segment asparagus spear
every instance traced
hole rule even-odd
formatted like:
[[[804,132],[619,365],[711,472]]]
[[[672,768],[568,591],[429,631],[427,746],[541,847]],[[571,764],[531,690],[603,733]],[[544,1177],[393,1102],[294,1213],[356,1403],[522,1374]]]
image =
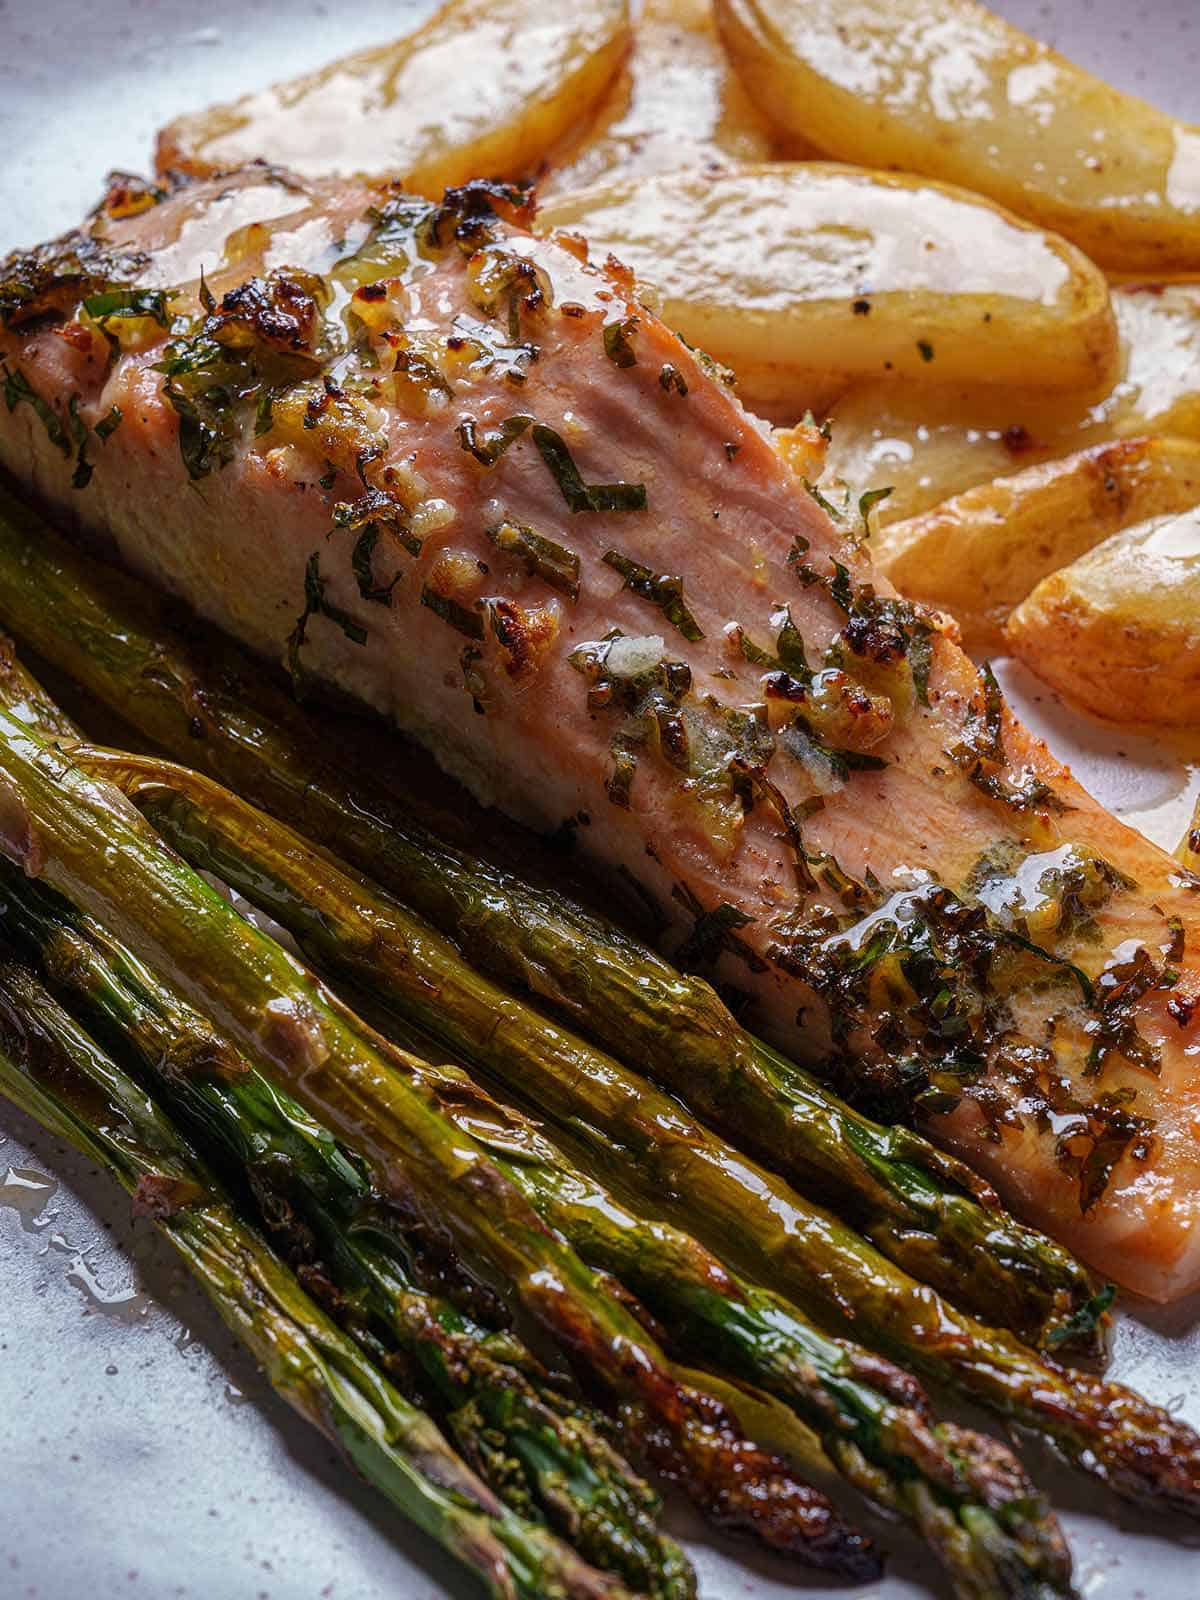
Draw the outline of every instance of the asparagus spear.
[[[652,1462],[679,1480],[708,1515],[818,1566],[866,1577],[880,1570],[871,1543],[841,1520],[825,1495],[799,1479],[786,1463],[748,1441],[731,1410],[677,1378],[653,1340],[623,1306],[613,1302],[575,1254],[552,1234],[483,1148],[442,1114],[423,1062],[371,1035],[324,986],[161,845],[134,809],[109,785],[89,778],[68,758],[0,710],[0,852],[99,920],[172,983],[240,1049],[260,1063],[369,1165],[381,1192],[451,1244],[471,1266],[497,1277],[556,1341],[580,1374],[618,1404]]]
[[[593,1179],[572,1166],[530,1123],[466,1091],[463,1119],[494,1152],[544,1218],[566,1236],[585,1258],[620,1279],[670,1331],[671,1345],[688,1361],[746,1381],[787,1405],[817,1434],[832,1465],[870,1500],[910,1522],[939,1556],[961,1600],[1040,1599],[1073,1594],[1070,1554],[1054,1517],[1011,1452],[990,1437],[933,1419],[928,1399],[916,1382],[883,1358],[820,1331],[783,1298],[746,1282],[684,1232],[637,1215]]]
[[[170,604],[75,550],[0,487],[0,619],[160,747],[217,777],[378,879],[459,944],[469,961],[510,986],[530,987],[616,1056],[628,1054],[713,1126],[820,1201],[832,1201],[886,1256],[963,1306],[1035,1343],[1095,1354],[1102,1350],[1111,1290],[1101,1290],[1066,1250],[1003,1213],[993,1192],[964,1166],[904,1127],[884,1128],[849,1109],[804,1071],[742,1030],[706,983],[678,973],[656,953],[558,893],[532,888],[490,864],[468,858],[436,837],[393,792],[324,758],[321,728],[229,643],[201,630],[191,645],[173,627]]]
[[[709,1247],[741,1263],[751,1278],[773,1286],[799,1304],[848,1325],[859,1338],[1051,1438],[1066,1457],[1134,1501],[1166,1502],[1200,1515],[1200,1436],[1122,1386],[1074,1373],[1027,1349],[1007,1332],[984,1326],[909,1278],[844,1224],[729,1147],[616,1059],[596,1056],[464,967],[447,943],[366,882],[344,873],[331,857],[202,776],[153,758],[84,748],[75,752],[87,770],[107,775],[140,798],[180,852],[242,889],[293,933],[304,948],[431,1033],[470,1054],[545,1114],[588,1142],[597,1159],[620,1165],[624,1182],[686,1221]]]
[[[727,1371],[776,1396],[817,1432],[832,1463],[869,1498],[911,1521],[943,1561],[962,1599],[1070,1595],[1070,1558],[1054,1520],[1010,1453],[989,1438],[934,1421],[920,1387],[887,1362],[819,1332],[783,1300],[740,1281],[696,1242],[660,1223],[644,1222],[593,1181],[573,1171],[532,1125],[449,1077],[440,1092],[552,1226],[597,1266],[617,1277],[669,1326],[683,1359]],[[394,1311],[382,1317],[425,1370],[450,1413],[461,1449],[477,1468],[498,1460],[480,1445],[497,1428],[506,1439],[499,1492],[530,1455],[551,1456],[549,1483],[568,1499],[569,1534],[585,1557],[618,1570],[629,1584],[663,1596],[684,1593],[667,1552],[647,1562],[642,1527],[632,1540],[625,1496],[596,1495],[592,1453],[583,1454],[529,1403],[530,1386],[467,1339],[448,1337],[448,1307],[430,1315],[428,1300],[399,1280],[385,1220],[370,1228],[372,1197],[356,1167],[298,1105],[216,1041],[210,1027],[97,924],[6,864],[0,868],[0,908],[7,931],[30,944],[58,986],[87,1007],[89,1021],[132,1045],[144,1067],[258,1186],[282,1168],[289,1176],[281,1203],[298,1202],[343,1292],[381,1291]],[[224,1065],[222,1078],[198,1074],[195,1064],[206,1060]],[[364,1223],[386,1247],[362,1246]],[[587,1540],[594,1522],[604,1544],[598,1552]]]
[[[361,1169],[294,1099],[272,1086],[149,970],[95,923],[6,863],[0,864],[0,909],[7,934],[29,945],[55,985],[85,1008],[89,1027],[111,1040],[113,1050],[131,1049],[157,1088],[203,1144],[212,1143],[234,1172],[246,1175],[267,1223],[308,1263],[315,1294],[325,1289],[333,1316],[378,1354],[386,1370],[413,1368],[465,1458],[514,1510],[547,1520],[594,1565],[617,1573],[631,1588],[659,1600],[688,1600],[695,1580],[679,1547],[655,1528],[659,1499],[597,1430],[578,1402],[545,1380],[539,1362],[511,1335],[492,1337],[444,1298],[420,1287],[407,1267],[408,1242],[398,1251],[395,1228]]]
[[[531,1125],[477,1094],[467,1095],[465,1120],[544,1217],[596,1265],[618,1277],[668,1323],[685,1359],[731,1371],[789,1404],[821,1437],[831,1462],[868,1497],[912,1521],[945,1563],[963,1600],[995,1596],[1036,1597],[1069,1594],[1070,1560],[1055,1523],[1010,1453],[993,1440],[934,1422],[920,1388],[887,1362],[820,1333],[780,1299],[743,1283],[686,1235],[635,1216],[599,1185],[573,1172]],[[531,1452],[537,1456],[538,1503],[546,1510],[546,1485],[566,1499],[568,1535],[587,1558],[616,1569],[629,1584],[666,1597],[686,1593],[673,1546],[647,1560],[644,1503],[640,1525],[627,1509],[628,1494],[604,1494],[614,1463],[589,1451],[530,1399],[531,1386],[468,1339],[449,1337],[449,1307],[431,1312],[428,1299],[403,1282],[390,1251],[361,1243],[373,1200],[356,1167],[296,1103],[226,1051],[224,1079],[197,1074],[196,1062],[220,1058],[211,1028],[103,929],[6,864],[0,871],[0,905],[6,929],[31,945],[53,978],[88,1009],[89,1019],[131,1043],[144,1066],[255,1182],[283,1167],[290,1178],[283,1201],[298,1200],[343,1291],[376,1290],[394,1309],[383,1318],[436,1386],[468,1461],[502,1467],[501,1493],[516,1466],[524,1492]],[[463,1106],[462,1084],[448,1080],[443,1100]],[[506,1439],[498,1455],[484,1446],[492,1429]],[[372,1239],[388,1237],[385,1221],[371,1229]],[[360,1273],[341,1270],[349,1253]]]
[[[241,1221],[168,1120],[120,1068],[63,1011],[28,969],[0,954],[0,1092],[111,1172],[133,1194],[135,1211],[154,1217],[234,1333],[251,1349],[278,1393],[344,1451],[354,1466],[400,1510],[475,1574],[498,1600],[542,1600],[550,1593],[577,1600],[617,1600],[627,1593],[615,1579],[595,1571],[546,1530],[512,1513],[454,1454],[429,1418],[406,1401],[319,1309],[256,1233]]]

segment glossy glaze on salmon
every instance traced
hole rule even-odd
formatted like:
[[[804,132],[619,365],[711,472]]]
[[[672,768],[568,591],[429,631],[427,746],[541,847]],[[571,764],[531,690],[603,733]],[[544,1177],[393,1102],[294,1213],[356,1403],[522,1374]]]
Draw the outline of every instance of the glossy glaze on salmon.
[[[0,267],[4,391],[0,460],[44,501],[92,529],[109,529],[125,562],[290,671],[300,690],[328,680],[412,731],[479,796],[544,829],[567,827],[600,865],[634,875],[673,920],[688,956],[750,992],[763,1025],[875,1105],[920,1117],[998,1184],[1013,1204],[1126,1286],[1167,1299],[1200,1283],[1200,1172],[1195,883],[1176,863],[1100,809],[1024,728],[954,642],[952,625],[894,597],[857,544],[857,508],[834,509],[793,472],[714,366],[655,320],[618,266],[589,267],[577,242],[535,240],[522,226],[521,199],[473,184],[436,207],[389,188],[301,181],[256,167],[162,196],[122,183],[83,231]]]

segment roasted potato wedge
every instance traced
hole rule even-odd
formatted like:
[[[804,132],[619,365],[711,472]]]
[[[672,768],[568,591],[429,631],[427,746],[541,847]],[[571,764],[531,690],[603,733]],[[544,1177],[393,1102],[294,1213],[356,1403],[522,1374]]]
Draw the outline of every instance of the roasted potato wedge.
[[[642,177],[693,165],[715,170],[730,163],[766,161],[784,154],[779,136],[754,105],[720,47],[709,0],[648,0],[636,23],[631,53],[583,131],[574,133],[550,159],[550,170],[538,187],[543,199],[604,180]],[[788,155],[812,154],[811,150],[794,151],[785,139]]]
[[[1133,96],[1120,93],[970,0],[715,0],[722,40],[755,101],[785,130],[813,141],[831,157],[871,166],[889,166],[969,187],[1071,239],[1106,267],[1137,272],[1200,270],[1200,127],[1185,125]]]
[[[537,225],[546,232],[560,226],[583,234],[600,254],[611,251],[653,288],[667,321],[736,371],[742,363],[769,363],[832,375],[890,374],[928,382],[935,371],[947,382],[982,377],[992,385],[1028,383],[1031,372],[1047,387],[1096,386],[1115,376],[1118,347],[1106,281],[1081,252],[973,195],[924,180],[818,163],[739,165],[718,173],[691,170],[608,183],[553,199],[543,208]]]
[[[1200,798],[1198,798],[1188,827],[1181,838],[1174,852],[1177,859],[1192,872],[1200,874]]]
[[[1006,622],[1005,635],[1010,651],[1061,694],[1099,716],[1118,721],[1194,727],[1200,716],[1200,511],[1194,510],[1172,517],[1157,518],[1113,536],[1070,565],[1043,580]]]
[[[1093,446],[1064,458],[1038,464],[962,493],[919,516],[886,526],[871,541],[876,564],[903,593],[954,614],[961,627],[965,646],[976,655],[1004,649],[1003,623],[1041,580],[1125,528],[1200,505],[1200,442],[1167,438],[1140,438]]]
[[[205,174],[260,156],[306,176],[360,173],[400,177],[414,189],[436,199],[444,187],[478,176],[522,177],[535,170],[548,149],[595,106],[619,70],[632,38],[626,0],[566,0],[549,7],[532,0],[451,0],[420,28],[403,39],[352,54],[305,76],[174,121],[159,133],[157,168]]]
[[[1160,434],[1200,439],[1200,283],[1121,288],[1110,292],[1122,349],[1119,380],[1106,395],[1073,397],[1032,390],[871,383],[850,388],[833,405],[829,473],[859,488],[892,485],[894,494],[876,510],[879,526],[912,517],[967,489],[1039,461],[1063,457],[1089,445],[1119,438]]]

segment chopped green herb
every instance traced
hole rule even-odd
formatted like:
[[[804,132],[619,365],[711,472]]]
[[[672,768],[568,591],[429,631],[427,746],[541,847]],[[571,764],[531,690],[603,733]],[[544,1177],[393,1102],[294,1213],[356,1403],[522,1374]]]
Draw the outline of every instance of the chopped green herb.
[[[287,657],[294,688],[299,691],[302,681],[300,650],[306,640],[309,617],[323,615],[338,625],[346,637],[358,645],[365,645],[368,635],[367,630],[342,608],[327,599],[325,580],[321,577],[319,552],[314,551],[308,559],[305,575],[305,604],[289,636],[287,643]]]
[[[422,589],[420,604],[430,609],[444,621],[469,638],[482,643],[485,636],[484,618],[479,608],[463,606],[460,602],[437,592],[427,585]]]
[[[114,404],[106,416],[96,424],[94,431],[102,443],[106,442],[122,423],[123,419],[123,413],[120,407]]]
[[[813,675],[807,660],[803,638],[792,619],[790,608],[786,608],[772,619],[779,626],[774,656],[750,640],[744,629],[739,628],[738,641],[743,657],[752,664],[777,672],[789,674],[803,684],[809,683]]]
[[[781,665],[774,656],[754,642],[739,624],[735,638],[744,659],[753,665],[772,670],[778,670]]]
[[[907,656],[917,699],[920,705],[929,707],[929,680],[932,667],[933,648],[932,643],[934,630],[923,624],[915,624],[909,636]]]
[[[786,564],[794,571],[798,572],[802,569],[804,557],[810,549],[810,541],[802,535],[795,535],[786,558]]]
[[[685,397],[688,393],[688,387],[682,375],[672,363],[665,363],[662,367],[659,374],[659,383],[665,392],[669,392],[673,390],[681,397]]]
[[[167,308],[167,295],[165,291],[133,288],[113,288],[83,299],[83,308],[88,315],[102,326],[109,320],[149,318],[165,329],[169,326],[170,320]]]
[[[321,489],[327,491],[333,486],[337,476],[337,467],[326,458],[325,465],[327,470],[318,478],[318,484]]]
[[[273,425],[273,409],[275,397],[275,391],[270,386],[263,386],[258,395],[256,404],[254,432],[256,437],[264,435],[270,431]]]
[[[533,416],[515,415],[506,419],[495,429],[482,431],[474,417],[464,417],[456,429],[457,437],[462,448],[470,453],[484,466],[492,468],[504,453],[533,423]]]
[[[622,575],[625,587],[659,609],[670,623],[688,640],[694,642],[701,640],[704,636],[684,599],[682,577],[654,574],[652,570],[613,550],[609,550],[602,558],[605,563]]]
[[[1028,768],[1023,768],[1017,783],[1010,782],[1000,774],[988,770],[981,760],[965,768],[967,780],[984,794],[1020,814],[1041,809],[1056,814],[1062,814],[1072,809],[1045,781],[1039,778]]]
[[[570,510],[574,513],[593,511],[600,512],[611,511],[626,512],[646,509],[647,501],[645,486],[641,484],[625,483],[586,485],[565,442],[555,430],[539,422],[533,426],[531,436],[545,464],[558,486]]]
[[[603,342],[606,355],[618,368],[627,368],[636,364],[637,358],[630,338],[640,323],[636,316],[631,316],[621,321],[606,324],[603,329]]]
[[[782,667],[793,676],[804,677],[811,677],[811,670],[807,661],[803,637],[793,623],[789,606],[784,611],[783,619],[777,638],[776,648],[779,661]]]
[[[973,752],[985,759],[999,763],[1005,760],[1003,740],[1003,695],[990,663],[985,660],[979,670],[984,686],[983,715],[973,722],[970,735]]]
[[[71,439],[78,447],[82,447],[86,441],[88,429],[78,411],[79,399],[78,393],[74,393],[68,398],[67,413],[67,425]]]
[[[923,339],[917,341],[917,347],[920,353],[922,360],[927,363],[933,361],[934,357],[934,346],[928,341]]]
[[[787,732],[797,743],[793,749],[788,740],[781,741],[781,747],[798,759],[810,754],[818,757],[827,764],[834,777],[843,782],[847,781],[852,771],[877,771],[886,768],[888,763],[884,758],[852,749],[832,747],[821,738],[804,716],[797,715]]]
[[[870,513],[874,506],[891,496],[894,491],[892,486],[887,486],[864,492],[858,499],[858,510],[862,525],[864,539],[869,539],[872,531],[870,521]]]
[[[674,963],[686,972],[712,968],[723,952],[735,954],[755,971],[766,971],[766,965],[748,945],[735,935],[738,929],[753,924],[754,918],[732,905],[724,902],[709,910],[705,909],[687,886],[678,883],[672,890],[673,897],[693,916],[693,929],[674,954]]]
[[[1094,991],[1091,981],[1078,966],[1050,951],[1013,929],[1003,930],[1002,937],[1011,944],[1023,950],[1044,962],[1057,967],[1070,976],[1078,986],[1083,1000],[1088,1004],[1092,1003]]]
[[[831,564],[834,569],[834,577],[829,583],[829,592],[837,604],[849,614],[854,602],[854,593],[852,581],[848,569],[835,559],[831,558]]]
[[[71,444],[61,420],[47,401],[34,390],[20,370],[11,371],[5,362],[0,362],[0,374],[3,378],[3,393],[7,409],[11,414],[21,402],[27,403],[39,418],[52,444],[65,455],[70,455]]]
[[[1006,763],[1003,736],[1003,694],[989,663],[984,662],[979,670],[983,685],[982,706],[972,705],[961,740],[946,752],[971,783],[983,793],[1021,814],[1040,809],[1060,814],[1072,809],[1055,791],[1028,766],[1023,767],[1015,783],[1000,770]]]
[[[1148,993],[1173,987],[1178,975],[1166,965],[1156,962],[1144,945],[1139,945],[1131,956],[1106,968],[1095,981],[1095,1015],[1084,1028],[1092,1041],[1087,1068],[1089,1075],[1099,1075],[1110,1060],[1123,1060],[1155,1076],[1161,1073],[1161,1054],[1158,1048],[1143,1036],[1137,1026],[1138,1006]]]
[[[837,507],[823,494],[818,485],[803,477],[802,482],[805,489],[818,505],[836,522],[843,522],[845,513]]]
[[[488,536],[499,550],[522,561],[528,574],[537,576],[575,601],[579,596],[580,559],[578,555],[523,524],[505,520],[486,529]]]
[[[368,601],[390,605],[392,591],[402,575],[398,570],[385,585],[376,584],[372,566],[373,555],[380,535],[379,524],[372,522],[363,527],[354,546],[352,554],[352,567],[361,597]]]
[[[72,487],[78,490],[85,488],[90,483],[94,469],[86,456],[88,429],[78,411],[79,395],[75,393],[68,398],[68,418],[67,425],[71,438],[77,447],[76,463],[72,477]]]

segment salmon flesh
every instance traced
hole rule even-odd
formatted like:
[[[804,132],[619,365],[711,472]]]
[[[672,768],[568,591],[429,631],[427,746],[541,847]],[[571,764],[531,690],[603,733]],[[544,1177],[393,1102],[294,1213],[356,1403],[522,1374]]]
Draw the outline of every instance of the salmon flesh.
[[[303,180],[257,165],[165,192],[122,179],[81,230],[0,265],[0,462],[45,505],[114,543],[123,562],[291,673],[298,689],[335,684],[415,735],[481,799],[547,831],[567,825],[600,867],[633,875],[673,920],[686,958],[749,993],[759,1025],[887,1116],[913,1116],[990,1178],[1013,1206],[1123,1285],[1165,1301],[1200,1285],[1197,879],[1095,803],[1006,707],[997,684],[959,649],[953,622],[901,599],[870,569],[856,507],[831,506],[776,450],[769,430],[741,408],[724,372],[656,320],[619,264],[590,265],[581,240],[532,236],[524,195],[471,183],[436,204],[382,184]]]

